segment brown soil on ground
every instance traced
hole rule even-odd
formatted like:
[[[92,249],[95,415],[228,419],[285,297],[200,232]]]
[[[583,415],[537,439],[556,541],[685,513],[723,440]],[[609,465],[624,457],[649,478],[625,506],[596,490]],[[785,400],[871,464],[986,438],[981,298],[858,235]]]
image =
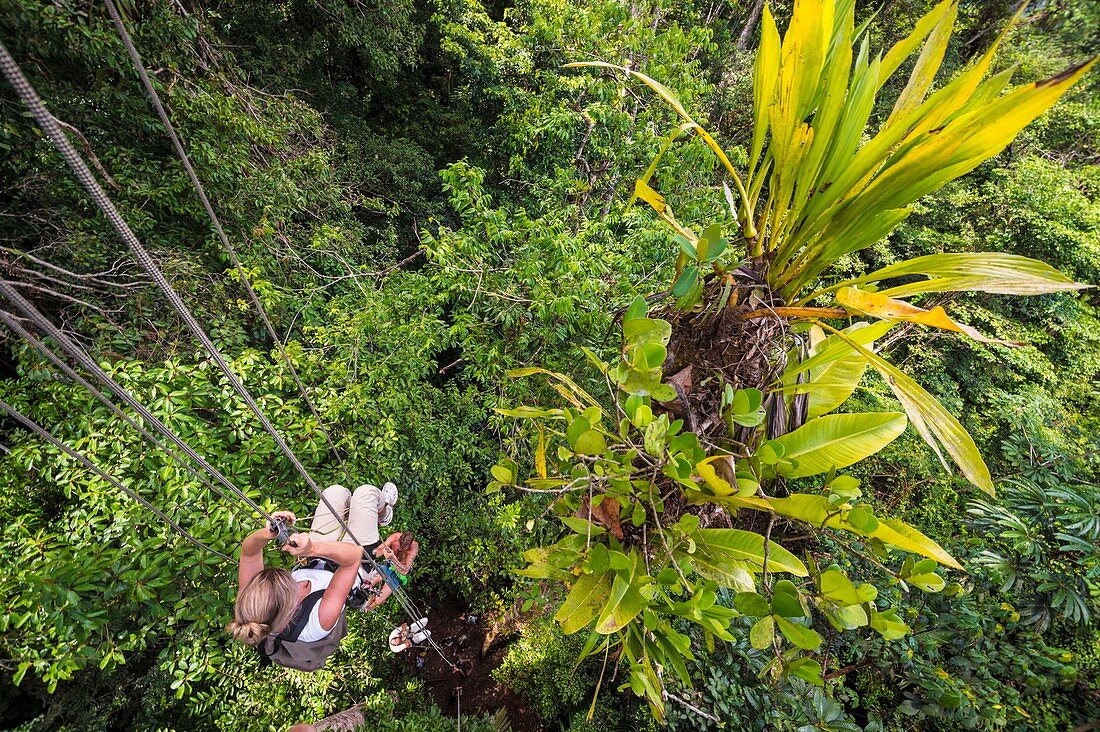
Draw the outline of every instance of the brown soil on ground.
[[[546,728],[526,699],[495,680],[491,674],[502,663],[508,647],[508,636],[494,637],[486,618],[469,612],[463,603],[452,598],[430,600],[426,603],[432,637],[446,656],[446,660],[428,646],[414,648],[394,656],[393,663],[406,674],[423,680],[437,705],[448,716],[457,717],[460,705],[462,715],[493,714],[504,708],[513,732],[540,732]],[[491,641],[486,648],[487,635]]]

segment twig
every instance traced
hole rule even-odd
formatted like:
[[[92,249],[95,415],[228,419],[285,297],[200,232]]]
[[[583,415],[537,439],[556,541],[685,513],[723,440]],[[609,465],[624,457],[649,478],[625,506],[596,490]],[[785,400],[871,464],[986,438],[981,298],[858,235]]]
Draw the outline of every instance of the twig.
[[[121,190],[119,184],[113,179],[102,165],[98,158],[94,153],[86,137],[75,127],[56,117],[53,118],[60,126],[72,133],[79,139],[84,149],[86,155],[91,161],[93,165],[103,177],[106,183],[116,190]]]
[[[666,688],[665,695],[668,699],[675,701],[684,707],[698,715],[716,723],[721,723],[721,721],[718,717],[706,712],[692,704],[670,692],[669,693]]]

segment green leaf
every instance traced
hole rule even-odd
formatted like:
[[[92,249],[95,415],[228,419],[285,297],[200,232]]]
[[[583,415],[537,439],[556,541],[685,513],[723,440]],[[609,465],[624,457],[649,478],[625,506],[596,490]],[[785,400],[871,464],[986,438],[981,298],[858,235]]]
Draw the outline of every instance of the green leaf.
[[[603,574],[610,568],[609,555],[608,551],[605,545],[601,543],[594,543],[589,551],[585,566],[589,573],[594,574]]]
[[[826,472],[831,468],[844,468],[876,453],[899,436],[905,430],[906,418],[902,413],[859,413],[830,415],[811,420],[798,429],[774,440],[785,448],[784,459],[797,460],[797,466],[789,477],[803,477]]]
[[[805,617],[805,610],[801,603],[797,589],[790,581],[785,580],[777,582],[773,590],[771,609],[774,614],[781,617]]]
[[[842,518],[839,512],[829,504],[826,496],[805,494],[793,494],[787,498],[768,498],[735,496],[707,499],[719,503],[729,504],[734,507],[744,507],[773,512],[786,517],[804,521],[819,528],[826,527],[845,530],[862,535],[880,539],[884,543],[900,549],[934,559],[941,564],[961,570],[962,566],[939,545],[914,528],[896,519],[880,519],[877,528],[869,534],[864,534]]]
[[[914,275],[925,275],[926,279],[882,290],[882,294],[895,298],[931,292],[977,291],[998,294],[1033,295],[1084,289],[1091,286],[1075,282],[1047,264],[1027,257],[999,252],[933,254],[902,261],[858,278],[837,284],[835,288]]]
[[[643,318],[623,322],[624,347],[629,349],[645,343],[657,343],[666,344],[671,334],[671,326],[667,321],[656,319]]]
[[[596,628],[597,632],[606,635],[619,631],[638,615],[643,609],[649,605],[649,601],[640,593],[634,583],[634,569],[637,563],[637,556],[632,554],[632,566],[623,571],[616,572],[614,578],[610,595],[597,621]]]
[[[631,321],[636,319],[645,318],[648,312],[648,304],[643,296],[637,295],[632,301],[625,313],[623,318],[624,322]]]
[[[602,455],[607,448],[604,436],[600,432],[590,429],[579,435],[573,447],[579,454],[588,455]]]
[[[822,594],[825,598],[838,605],[859,605],[861,601],[855,587],[849,578],[841,571],[837,569],[829,569],[821,574],[819,585]]]
[[[946,584],[944,578],[938,574],[934,573],[928,573],[914,575],[906,578],[906,582],[913,585],[926,592],[933,593],[937,593],[943,590]]]
[[[841,630],[851,630],[868,625],[869,619],[866,611],[863,605],[857,604],[837,607],[832,609],[824,608],[826,616],[834,626]]]
[[[511,469],[505,466],[497,464],[490,469],[492,476],[498,481],[504,484],[509,485],[513,484],[516,476]]]
[[[564,602],[555,615],[555,620],[561,624],[563,633],[572,634],[588,625],[597,615],[606,602],[611,592],[611,583],[608,573],[603,574],[585,574],[580,576]]]
[[[770,606],[766,598],[755,592],[738,592],[734,599],[734,607],[744,615],[757,617],[769,615],[771,611]]]
[[[813,659],[805,658],[801,658],[793,661],[788,665],[786,670],[788,674],[796,677],[816,686],[824,686],[824,681],[822,675],[822,668],[820,663]]]
[[[794,623],[782,616],[777,616],[775,619],[781,632],[792,644],[801,649],[810,651],[815,650],[822,644],[822,637],[811,628]]]
[[[774,618],[770,615],[766,615],[754,623],[750,631],[750,643],[754,649],[763,650],[768,648],[773,644],[775,625]]]
[[[764,552],[764,537],[757,533],[734,529],[699,529],[695,534],[698,546],[694,556],[696,567],[707,565],[721,574],[733,559],[748,562],[751,566],[762,568]],[[807,576],[808,572],[804,564],[796,557],[774,541],[769,544],[768,569],[772,572],[785,572],[800,576]]]
[[[688,293],[697,282],[699,277],[699,268],[695,265],[690,265],[684,268],[673,284],[671,292],[674,297],[682,297]]]
[[[686,256],[692,260],[698,259],[697,258],[695,245],[683,236],[678,234],[674,237],[674,241],[678,244],[681,250]]]
[[[569,423],[566,433],[566,439],[570,447],[576,450],[576,444],[580,436],[591,429],[591,424],[588,419],[582,416],[578,416]]]
[[[897,613],[896,609],[892,608],[884,612],[879,612],[872,607],[871,612],[870,626],[879,633],[885,640],[895,640],[904,637],[909,631],[909,627],[897,617]]]
[[[598,536],[604,534],[606,530],[602,527],[595,524],[587,520],[570,516],[567,516],[558,518],[571,530],[577,534],[585,536]]]
[[[845,519],[847,523],[861,533],[869,536],[874,534],[879,526],[879,522],[868,505],[860,505],[855,507],[846,515]]]

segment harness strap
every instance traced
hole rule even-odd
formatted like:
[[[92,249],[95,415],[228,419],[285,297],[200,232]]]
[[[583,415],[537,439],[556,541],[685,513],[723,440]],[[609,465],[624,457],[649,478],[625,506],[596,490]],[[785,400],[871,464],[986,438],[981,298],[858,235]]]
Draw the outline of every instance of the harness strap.
[[[308,622],[311,613],[314,607],[323,597],[325,589],[312,592],[304,598],[288,626],[275,637],[276,642],[281,641],[292,642],[296,641]]]

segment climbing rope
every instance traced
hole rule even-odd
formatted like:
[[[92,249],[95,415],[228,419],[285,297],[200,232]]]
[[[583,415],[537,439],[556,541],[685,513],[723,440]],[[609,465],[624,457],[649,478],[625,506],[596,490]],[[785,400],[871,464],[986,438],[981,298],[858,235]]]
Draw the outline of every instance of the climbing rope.
[[[250,300],[259,315],[279,354],[286,365],[305,403],[316,420],[319,428],[324,436],[332,453],[337,459],[348,482],[353,482],[350,473],[331,436],[310,397],[270,320],[262,303],[254,290],[233,246],[229,240],[181,141],[150,79],[149,75],[113,1],[105,0],[108,11],[112,18],[120,37],[128,52],[145,89],[163,124],[179,158],[223,246],[236,270]]]
[[[120,214],[80,155],[65,135],[57,121],[48,110],[6,47],[0,42],[0,69],[26,105],[38,124],[116,231],[131,250],[135,258],[147,272],[192,332],[197,337],[226,376],[235,390],[311,488],[320,494],[320,490],[313,478],[263,412],[240,380],[233,372],[220,352]]]
[[[139,495],[102,470],[85,457],[58,440],[54,436],[4,401],[0,400],[0,409],[32,431],[80,463],[119,490],[155,514],[168,524],[178,533],[194,545],[212,553],[228,561],[232,561],[229,556],[205,544],[190,534],[163,512]]]
[[[0,41],[0,70],[26,105],[37,122],[93,200],[192,332],[198,338],[229,380],[234,389],[272,437],[280,449],[335,518],[345,533],[357,544],[361,544],[300,461],[229,366],[220,352],[122,217],[87,165],[68,139],[4,44]],[[189,456],[228,487],[232,484],[181,440],[104,373],[94,361],[60,332],[7,284],[0,282],[0,292],[24,311],[42,332],[47,333],[62,345],[83,367],[102,381],[119,397],[157,427]],[[391,586],[392,594],[412,620],[419,620],[423,615],[402,588]],[[278,522],[233,485],[232,490],[275,526]],[[443,653],[441,648],[429,637],[429,644],[451,668],[457,668]],[[380,571],[375,560],[364,551],[364,560],[376,571]]]
[[[148,441],[174,459],[194,477],[220,497],[228,500],[229,496],[218,488],[205,476],[196,470],[192,464],[172,448],[166,445],[107,398],[105,394],[78,374],[39,339],[29,332],[13,316],[0,310],[0,321],[29,343],[40,354],[47,359],[66,376],[89,392],[115,415],[137,431]]]
[[[274,521],[273,517],[232,483],[219,471],[197,453],[102,369],[86,351],[62,332],[8,283],[0,279],[0,294],[26,315],[40,332],[45,334],[61,346],[64,351],[88,373],[92,374],[118,398],[124,402],[193,461],[200,466],[254,511],[269,521]]]

